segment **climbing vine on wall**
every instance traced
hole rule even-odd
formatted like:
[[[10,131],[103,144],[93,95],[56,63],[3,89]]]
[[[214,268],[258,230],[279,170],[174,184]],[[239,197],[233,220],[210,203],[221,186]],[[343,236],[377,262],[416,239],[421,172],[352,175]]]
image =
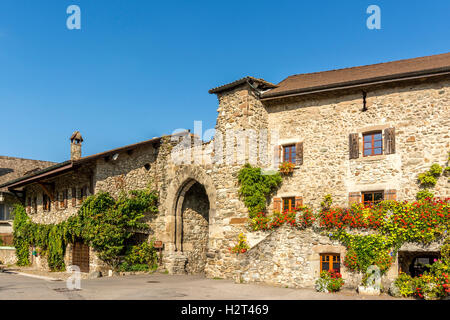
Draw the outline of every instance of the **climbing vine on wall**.
[[[448,166],[450,162],[450,152],[448,152],[447,167],[444,168],[437,164],[436,163],[431,165],[430,169],[425,172],[418,175],[418,182],[421,189],[416,195],[416,199],[419,200],[429,198],[434,198],[434,193],[428,189],[434,188],[437,183],[438,179],[443,172],[446,177],[450,174],[450,167]]]
[[[56,271],[65,269],[64,260],[65,248],[68,243],[80,240],[92,247],[97,251],[100,259],[116,269],[120,261],[119,255],[126,250],[126,241],[133,235],[134,231],[147,229],[148,225],[143,220],[145,212],[153,215],[157,213],[157,204],[158,198],[156,192],[147,189],[135,191],[124,192],[116,199],[104,192],[91,196],[86,199],[76,215],[59,224],[37,224],[32,222],[22,205],[16,205],[13,212],[14,218],[14,243],[18,260],[18,265],[29,265],[29,247],[34,246],[39,248],[41,253],[47,256],[48,264],[50,269]]]
[[[254,218],[259,212],[265,212],[267,204],[271,196],[282,182],[282,178],[278,172],[273,174],[264,174],[260,168],[251,166],[250,164],[246,164],[239,172],[238,177],[238,181],[240,185],[239,193],[243,198],[245,206],[248,208],[250,219]]]

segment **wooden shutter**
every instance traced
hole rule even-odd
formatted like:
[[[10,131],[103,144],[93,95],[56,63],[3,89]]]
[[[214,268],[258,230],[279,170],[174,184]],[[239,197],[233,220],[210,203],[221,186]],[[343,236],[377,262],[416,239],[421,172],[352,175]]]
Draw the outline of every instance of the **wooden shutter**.
[[[302,207],[303,205],[303,198],[300,196],[296,196],[295,199],[295,207],[298,208]]]
[[[281,162],[281,153],[282,147],[279,145],[278,145],[274,147],[274,163],[275,167],[278,167]]]
[[[359,138],[358,133],[351,133],[349,136],[349,158],[352,159],[357,159],[359,156]]]
[[[298,142],[300,143],[296,143],[296,155],[295,164],[298,165],[302,165],[303,163],[303,142]]]
[[[349,203],[350,207],[353,203],[360,203],[361,201],[361,193],[359,192],[350,192],[349,195]]]
[[[384,193],[384,200],[396,200],[396,190],[392,189],[390,190],[386,190]]]
[[[27,200],[27,205],[26,210],[27,214],[30,214],[31,212],[31,200],[30,196]]]
[[[273,198],[273,211],[276,212],[281,212],[282,203],[282,199],[280,198]]]
[[[385,154],[394,154],[395,152],[395,128],[388,128],[384,130],[384,144]]]

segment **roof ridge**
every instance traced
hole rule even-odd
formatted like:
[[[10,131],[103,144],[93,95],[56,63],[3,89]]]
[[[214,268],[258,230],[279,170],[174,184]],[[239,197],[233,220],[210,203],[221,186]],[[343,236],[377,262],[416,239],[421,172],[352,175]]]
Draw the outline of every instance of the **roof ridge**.
[[[13,160],[16,159],[21,160],[36,161],[40,162],[55,163],[59,163],[57,162],[45,160],[34,159],[18,157],[10,156],[6,156],[0,155],[0,159],[9,159]]]

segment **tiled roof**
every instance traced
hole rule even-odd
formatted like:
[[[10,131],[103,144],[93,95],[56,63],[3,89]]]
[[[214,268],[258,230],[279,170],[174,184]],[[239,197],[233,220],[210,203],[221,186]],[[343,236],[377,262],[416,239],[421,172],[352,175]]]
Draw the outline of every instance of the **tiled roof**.
[[[264,89],[275,88],[278,86],[276,85],[266,81],[263,79],[256,78],[249,76],[247,76],[240,79],[230,83],[208,90],[210,94],[215,93],[219,93],[226,90],[229,90],[235,87],[247,82],[248,81],[251,83],[256,83],[260,85],[260,88]]]
[[[14,157],[0,156],[0,185],[8,181],[20,178],[30,173],[30,171],[41,170],[55,164],[54,162],[36,160],[19,158]],[[0,187],[0,191],[3,191]]]
[[[292,75],[280,82],[277,87],[262,94],[262,99],[300,93],[304,93],[324,89],[333,90],[345,86],[369,83],[386,80],[405,78],[415,76],[426,75],[435,73],[450,72],[450,53],[435,55],[416,58],[369,65],[312,73]]]

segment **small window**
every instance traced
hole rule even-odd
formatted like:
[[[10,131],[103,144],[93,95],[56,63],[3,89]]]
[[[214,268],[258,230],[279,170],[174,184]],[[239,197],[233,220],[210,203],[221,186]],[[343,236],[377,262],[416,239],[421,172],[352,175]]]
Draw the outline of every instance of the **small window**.
[[[76,201],[77,195],[76,188],[72,188],[71,194],[72,200],[72,207],[75,207],[76,205]]]
[[[294,144],[290,145],[283,146],[283,162],[286,162],[295,163],[296,159],[296,145]]]
[[[287,198],[283,198],[283,206],[282,210],[283,212],[287,210],[288,211],[292,211],[295,207],[295,197],[285,197]]]
[[[338,254],[321,254],[320,257],[320,272],[325,271],[330,271],[335,270],[340,273],[340,255]]]
[[[32,204],[33,208],[33,213],[36,214],[37,212],[37,197],[34,197],[33,200]]]
[[[51,209],[51,202],[49,197],[45,194],[43,194],[43,210],[46,211],[50,211]]]
[[[0,221],[5,221],[10,220],[10,213],[6,204],[0,204]]]
[[[384,191],[372,191],[370,192],[362,192],[362,200],[364,204],[369,205],[373,205],[378,203],[384,200]]]
[[[364,149],[363,154],[365,156],[370,156],[381,155],[383,154],[382,145],[382,135],[381,131],[376,131],[378,132],[375,132],[363,134]]]

